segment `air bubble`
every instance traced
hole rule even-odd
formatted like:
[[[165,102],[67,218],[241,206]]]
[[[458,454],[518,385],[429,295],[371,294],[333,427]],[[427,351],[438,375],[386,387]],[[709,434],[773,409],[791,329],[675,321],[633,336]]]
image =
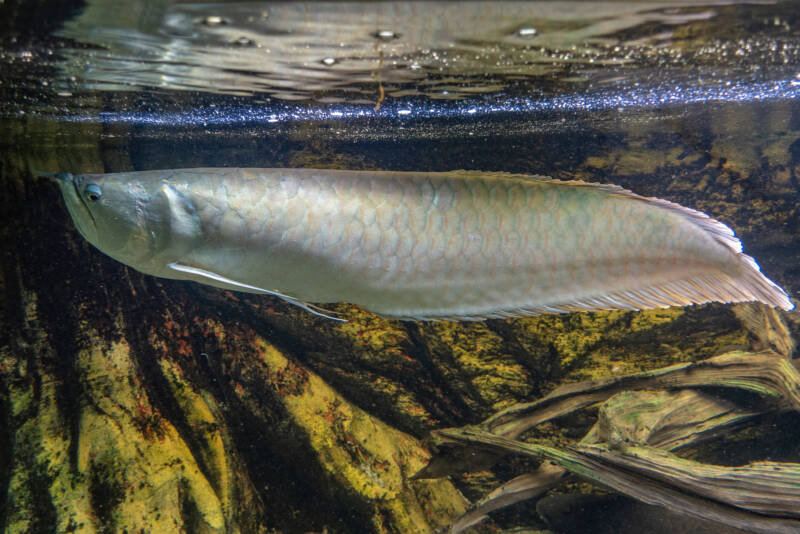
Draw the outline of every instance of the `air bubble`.
[[[228,20],[220,16],[213,15],[209,15],[200,20],[201,23],[207,26],[217,26],[229,24]]]
[[[381,40],[387,40],[385,41],[396,39],[400,37],[400,35],[391,30],[384,29],[380,30],[373,34],[373,38],[374,37]]]

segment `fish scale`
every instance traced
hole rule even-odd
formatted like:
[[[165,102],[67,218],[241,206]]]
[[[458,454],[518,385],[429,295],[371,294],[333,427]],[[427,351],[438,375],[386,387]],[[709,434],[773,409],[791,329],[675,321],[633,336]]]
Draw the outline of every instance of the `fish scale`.
[[[788,310],[793,307],[785,292],[763,275],[728,227],[701,213],[661,199],[643,197],[616,186],[519,175],[465,171],[432,173],[299,169],[206,169],[147,171],[63,178],[58,182],[77,227],[93,246],[145,273],[163,277],[192,280],[223,288],[273,294],[320,314],[308,303],[351,302],[385,316],[418,319],[472,319],[596,309],[637,309],[707,302],[759,301]],[[91,182],[103,192],[96,202],[87,198],[81,188]]]

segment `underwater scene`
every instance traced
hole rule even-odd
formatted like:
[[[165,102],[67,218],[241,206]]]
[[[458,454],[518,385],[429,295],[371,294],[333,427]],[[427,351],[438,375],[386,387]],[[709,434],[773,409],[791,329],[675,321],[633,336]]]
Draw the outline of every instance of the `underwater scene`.
[[[638,1],[198,2],[179,0],[4,0],[0,7],[0,531],[10,533],[516,533],[565,534],[800,533],[800,311],[800,1]]]

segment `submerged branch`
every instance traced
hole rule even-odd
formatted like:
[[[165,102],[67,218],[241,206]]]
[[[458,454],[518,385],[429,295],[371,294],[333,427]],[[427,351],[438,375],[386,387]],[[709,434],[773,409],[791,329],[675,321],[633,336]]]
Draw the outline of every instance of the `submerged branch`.
[[[748,391],[759,396],[765,405],[745,413],[736,414],[736,418],[741,419],[769,411],[800,410],[800,373],[789,360],[771,351],[752,353],[735,351],[698,362],[680,364],[656,370],[620,377],[589,381],[561,386],[545,397],[534,402],[515,405],[492,416],[479,424],[477,428],[495,435],[513,439],[539,424],[607,400],[620,392],[652,389],[699,388],[728,388]],[[444,430],[432,432],[433,445],[444,445],[425,468],[414,476],[418,478],[436,478],[461,472],[485,469],[501,458],[496,453],[467,451],[457,444],[447,444]]]
[[[495,434],[513,438],[540,423],[607,399],[619,391],[648,389],[720,387],[742,389],[758,394],[778,410],[800,410],[800,374],[790,362],[771,351],[748,353],[736,351],[697,362],[676,365],[656,370],[615,378],[597,380],[562,386],[538,401],[513,406],[494,415],[483,422],[479,426]]]
[[[485,520],[489,512],[523,501],[538,497],[546,492],[563,478],[566,472],[563,468],[550,462],[545,462],[534,472],[521,475],[503,484],[472,505],[468,511],[454,521],[448,530],[448,534],[457,534]]]
[[[545,458],[566,470],[603,486],[649,504],[663,506],[680,513],[702,519],[710,519],[736,528],[765,533],[795,533],[800,531],[800,522],[796,504],[800,498],[800,464],[761,462],[739,467],[712,466],[682,459],[663,450],[641,445],[577,445],[564,450],[502,437],[474,428],[443,430],[442,435],[449,440],[498,452]]]
[[[789,359],[796,347],[780,315],[762,307],[742,305],[736,314],[765,350],[754,353],[735,351],[698,362],[681,364],[637,374],[561,386],[542,399],[510,407],[473,426],[434,431],[431,438],[437,452],[416,478],[434,477],[487,468],[509,453],[546,460],[536,472],[515,477],[485,496],[450,526],[449,534],[457,534],[486,519],[489,512],[526,499],[538,498],[570,473],[640,501],[703,520],[710,520],[753,532],[786,533],[800,532],[800,464],[759,462],[737,467],[716,466],[683,459],[670,452],[724,435],[766,413],[800,410],[800,373]],[[535,425],[601,403],[597,422],[581,441],[563,450],[516,439]],[[740,396],[727,398],[714,395],[722,389],[750,392],[745,407]]]

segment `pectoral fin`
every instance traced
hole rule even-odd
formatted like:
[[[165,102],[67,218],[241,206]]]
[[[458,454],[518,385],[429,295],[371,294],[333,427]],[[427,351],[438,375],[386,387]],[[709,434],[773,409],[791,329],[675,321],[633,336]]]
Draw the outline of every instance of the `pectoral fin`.
[[[168,267],[176,271],[197,276],[209,280],[225,284],[244,291],[265,294],[275,296],[301,308],[315,315],[337,321],[346,322],[348,320],[335,317],[327,314],[334,314],[337,312],[326,310],[292,297],[273,290],[268,290],[236,281],[213,272],[203,269],[183,264],[176,262],[168,263]]]

